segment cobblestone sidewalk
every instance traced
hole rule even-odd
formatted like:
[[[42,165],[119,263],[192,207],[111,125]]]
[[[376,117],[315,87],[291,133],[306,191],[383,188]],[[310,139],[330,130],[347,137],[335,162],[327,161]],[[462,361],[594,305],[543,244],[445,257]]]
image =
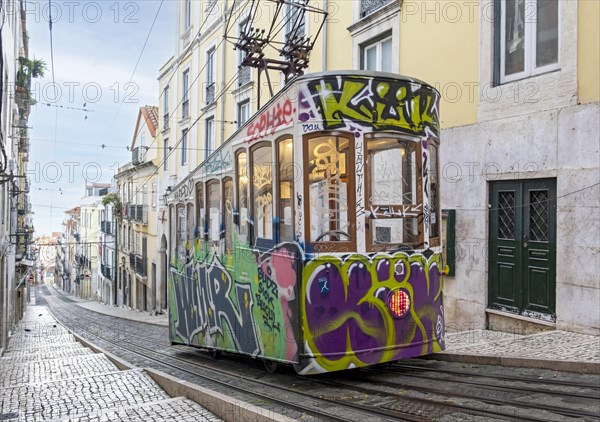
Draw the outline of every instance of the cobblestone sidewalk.
[[[446,353],[459,354],[470,354],[505,357],[512,357],[536,359],[546,359],[558,361],[589,362],[588,363],[600,364],[600,337],[564,331],[550,331],[527,335],[487,330],[472,330],[470,331],[448,334],[446,338]]]
[[[34,421],[43,420],[66,421],[159,421],[170,420],[219,421],[216,416],[192,401],[182,397],[172,398],[153,380],[140,369],[121,371],[103,354],[96,354],[75,341],[72,335],[55,321],[44,306],[29,306],[22,321],[10,339],[6,353],[0,359],[0,421]]]

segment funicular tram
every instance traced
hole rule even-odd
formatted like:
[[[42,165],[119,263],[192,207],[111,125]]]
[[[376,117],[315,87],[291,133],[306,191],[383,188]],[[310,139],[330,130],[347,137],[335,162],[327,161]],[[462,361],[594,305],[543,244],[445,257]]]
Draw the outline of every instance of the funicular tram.
[[[392,74],[350,71],[304,75],[293,80],[229,139],[174,188],[168,199],[170,228],[168,294],[171,343],[247,355],[270,362],[291,364],[300,374],[313,374],[369,365],[429,354],[444,349],[444,317],[442,299],[441,219],[439,203],[439,92],[425,82]]]

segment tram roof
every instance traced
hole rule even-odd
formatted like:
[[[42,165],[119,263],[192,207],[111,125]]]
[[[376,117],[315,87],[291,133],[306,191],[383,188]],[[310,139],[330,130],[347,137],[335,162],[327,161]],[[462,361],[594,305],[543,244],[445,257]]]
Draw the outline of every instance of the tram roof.
[[[179,187],[188,181],[190,177],[193,177],[197,170],[203,166],[209,159],[217,154],[228,145],[230,141],[236,138],[241,131],[246,130],[247,126],[253,122],[255,116],[259,116],[262,112],[266,110],[297,83],[307,81],[329,77],[336,77],[345,76],[350,77],[361,76],[367,78],[383,78],[414,83],[425,86],[439,93],[435,87],[417,78],[402,75],[388,72],[357,70],[338,70],[334,71],[328,71],[312,73],[297,76],[293,78],[280,90],[276,93],[240,127],[226,139],[224,143],[217,148],[199,164],[192,170],[178,183],[172,187],[173,193]]]

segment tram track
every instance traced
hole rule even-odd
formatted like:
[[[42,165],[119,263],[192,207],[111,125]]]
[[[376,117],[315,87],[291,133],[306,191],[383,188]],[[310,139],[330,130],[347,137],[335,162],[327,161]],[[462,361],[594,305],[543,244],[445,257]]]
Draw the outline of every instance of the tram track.
[[[134,334],[128,339],[111,340],[99,339],[115,347],[172,370],[176,370],[238,392],[255,397],[259,400],[275,403],[288,409],[324,420],[392,420],[425,421],[445,415],[458,414],[514,420],[517,413],[519,420],[537,422],[552,420],[546,416],[540,417],[525,414],[533,409],[558,415],[596,420],[597,415],[563,408],[489,398],[483,398],[479,395],[459,395],[447,390],[423,387],[405,382],[392,382],[370,376],[371,374],[433,379],[427,375],[415,374],[421,367],[413,365],[395,364],[387,366],[398,371],[376,367],[333,375],[305,377],[290,375],[279,383],[273,383],[255,378],[266,375],[263,369],[247,376],[240,372],[248,372],[251,360],[243,359],[236,373],[215,367],[217,362],[191,348],[177,347],[166,353],[145,347],[149,339],[141,339],[138,345]],[[53,308],[59,320],[65,319],[72,323],[80,324],[90,320],[80,315],[68,317],[65,313]],[[459,371],[439,369],[441,373],[461,375]],[[594,397],[587,395],[570,395],[571,398],[589,399]],[[257,393],[257,385],[272,392]],[[228,367],[235,366],[235,358],[228,359]],[[426,368],[423,373],[435,374],[434,369]],[[288,387],[290,378],[295,379],[294,388]],[[485,383],[469,384],[476,387],[485,388]],[[198,362],[199,358],[212,360],[206,364]],[[534,393],[536,390],[526,389],[520,393]],[[240,387],[240,381],[254,386]],[[477,402],[486,404],[489,408],[483,409]],[[349,382],[342,382],[338,378],[349,378]],[[467,404],[455,403],[459,398]],[[307,405],[306,400],[311,400],[316,403]],[[353,413],[352,417],[345,416],[349,411]],[[293,396],[283,400],[282,395]],[[199,369],[210,374],[198,373]],[[548,394],[560,394],[549,390]],[[398,391],[409,392],[399,395]],[[95,319],[92,324],[100,324]],[[447,380],[436,378],[438,382]],[[505,392],[511,391],[507,386]],[[181,355],[191,356],[186,358]]]
[[[413,399],[425,403],[435,403],[441,406],[446,406],[458,409],[465,409],[465,407],[460,405],[449,405],[447,399],[450,397],[477,401],[500,407],[507,406],[524,410],[537,410],[552,413],[569,417],[581,418],[600,419],[597,413],[586,412],[549,405],[539,405],[531,403],[525,403],[514,400],[504,400],[486,396],[480,390],[479,394],[468,394],[459,392],[450,388],[448,389],[424,387],[407,382],[395,382],[385,381],[380,379],[374,380],[369,377],[357,376],[359,374],[353,374],[352,383],[359,377],[361,382],[378,387],[387,387],[394,389],[409,390],[413,392],[418,392],[437,397],[443,397],[443,399],[428,398],[426,399],[416,397]],[[337,381],[334,383],[328,381],[328,384],[340,388],[353,388],[358,392],[362,392],[366,394],[381,394],[382,390],[375,388],[358,387],[344,382]],[[482,416],[498,416],[509,417],[510,415],[505,412],[500,412],[489,409],[482,411],[471,411]],[[547,416],[539,418],[533,417],[519,416],[519,420],[529,421],[544,422],[549,420]],[[487,386],[479,385],[489,390],[500,391],[493,386],[485,385]],[[502,391],[515,393],[510,389],[505,389]],[[585,397],[588,399],[598,400],[592,397]],[[400,394],[395,394],[399,397],[405,397]],[[557,393],[552,393],[558,396],[562,394]],[[529,389],[529,393],[535,392]]]
[[[567,397],[596,400],[600,400],[600,390],[595,394],[584,394],[553,390],[542,388],[538,386],[533,386],[530,388],[520,387],[512,385],[508,387],[497,385],[493,385],[483,382],[445,377],[441,378],[440,377],[434,378],[430,376],[376,368],[369,368],[368,372],[380,374],[385,374],[403,376],[408,376],[412,378],[418,378],[428,380],[433,380],[465,385],[481,387],[492,390],[507,392],[519,392],[532,394],[537,393]],[[483,375],[471,374],[464,377],[473,377],[488,378]],[[538,380],[537,384],[545,384],[545,382]]]
[[[400,368],[400,369],[439,374],[448,374],[462,376],[469,376],[493,379],[507,381],[518,381],[538,383],[542,383],[552,385],[568,387],[586,388],[598,391],[600,395],[600,382],[596,384],[582,383],[576,383],[569,381],[558,380],[543,378],[536,378],[513,375],[509,377],[500,375],[489,374],[483,375],[479,373],[471,372],[462,370],[460,371],[441,368],[434,368],[397,362],[391,365],[392,368]]]
[[[246,395],[250,395],[266,401],[276,403],[290,409],[298,411],[303,414],[325,418],[318,420],[349,421],[348,417],[339,417],[340,409],[327,412],[318,409],[319,405],[309,407],[298,404],[298,396],[293,400],[284,400],[272,394],[261,393],[250,387],[246,388],[233,384],[242,381],[260,385],[265,387],[295,395],[307,397],[327,405],[330,409],[332,405],[343,406],[363,413],[355,420],[367,420],[374,417],[378,420],[398,420],[414,422],[423,422],[431,420],[417,416],[403,413],[399,411],[377,409],[373,407],[357,405],[343,401],[321,397],[313,394],[309,394],[280,385],[256,379],[232,372],[180,358],[162,352],[143,347],[144,351],[140,351],[141,346],[126,340],[113,341],[105,338],[99,340],[121,349],[168,368],[177,370],[190,375],[239,392]],[[224,376],[229,377],[228,381],[184,367],[179,364],[165,361],[168,360],[179,362]],[[59,321],[70,320],[67,316],[46,300],[49,310]]]

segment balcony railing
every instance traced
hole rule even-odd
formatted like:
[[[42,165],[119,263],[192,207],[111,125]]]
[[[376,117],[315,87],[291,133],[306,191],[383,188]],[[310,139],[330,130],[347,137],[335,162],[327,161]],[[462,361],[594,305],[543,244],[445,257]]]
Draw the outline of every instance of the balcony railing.
[[[91,269],[91,260],[84,256],[79,254],[78,254],[76,255],[75,256],[75,263],[81,268],[86,268]]]
[[[212,104],[215,100],[216,84],[213,82],[206,87],[206,103],[208,104]]]
[[[139,205],[128,203],[124,206],[126,211],[125,216],[127,219],[132,220],[140,224],[148,224],[147,205]]]
[[[137,147],[132,149],[132,164],[134,165],[138,165],[144,162],[145,160],[145,153],[146,151],[144,147]]]
[[[110,267],[104,264],[101,264],[101,274],[106,278],[112,281],[114,281],[114,276],[113,269]]]
[[[250,82],[251,78],[251,68],[248,66],[241,66],[239,71],[238,86],[242,86]]]
[[[362,18],[373,13],[384,6],[394,0],[361,0],[360,7],[360,17]]]
[[[110,221],[102,221],[101,224],[101,232],[105,233],[106,234],[114,234],[113,229],[112,222]]]
[[[189,117],[190,112],[189,109],[189,99],[187,99],[183,101],[182,106],[182,118],[186,118]]]
[[[135,254],[130,254],[130,265],[139,276],[146,277],[147,275],[147,258],[141,255]]]

